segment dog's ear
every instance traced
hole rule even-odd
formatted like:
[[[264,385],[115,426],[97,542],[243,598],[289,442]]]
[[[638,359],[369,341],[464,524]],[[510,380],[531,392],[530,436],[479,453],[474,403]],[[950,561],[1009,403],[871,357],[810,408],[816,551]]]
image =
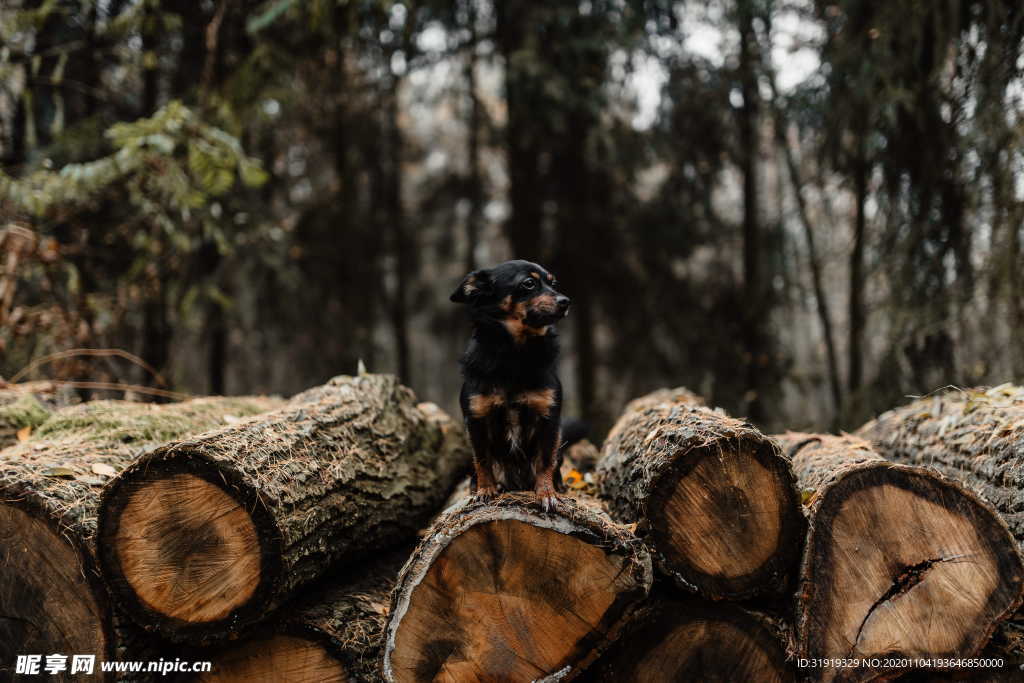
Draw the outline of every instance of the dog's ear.
[[[493,283],[490,272],[486,270],[476,270],[466,275],[458,287],[450,296],[450,301],[457,303],[468,303],[477,297],[491,292],[493,287]]]

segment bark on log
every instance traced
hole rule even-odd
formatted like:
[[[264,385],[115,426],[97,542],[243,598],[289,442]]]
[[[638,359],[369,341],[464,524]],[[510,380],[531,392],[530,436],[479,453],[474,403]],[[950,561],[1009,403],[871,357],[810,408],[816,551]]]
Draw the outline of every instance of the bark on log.
[[[662,598],[650,601],[632,617],[623,634],[583,676],[584,683],[674,683],[680,681],[757,681],[761,683],[791,682],[797,680],[794,666],[786,660],[786,628],[779,618],[755,612],[722,602],[714,603],[691,599],[683,601]]]
[[[354,561],[367,553],[412,539],[468,467],[469,453],[461,428],[438,410],[417,407],[413,393],[389,375],[339,377],[295,397],[278,411],[189,440],[167,444],[141,459],[107,486],[101,501],[98,539],[101,568],[115,598],[136,622],[173,640],[209,644],[237,635],[336,564]]]
[[[391,603],[382,668],[383,679],[390,682],[425,681],[531,681],[549,676],[566,681],[576,676],[617,635],[620,624],[646,595],[652,581],[650,557],[639,541],[624,527],[615,524],[592,506],[565,497],[556,512],[544,513],[531,494],[508,493],[487,504],[465,499],[448,510],[435,521],[401,572]]]
[[[796,648],[798,656],[813,659],[877,660],[882,665],[805,670],[819,680],[869,680],[910,670],[909,659],[974,658],[985,646],[997,625],[1010,616],[1022,601],[1024,565],[1007,526],[990,506],[961,484],[925,468],[894,464],[882,459],[866,441],[856,437],[790,433],[777,437],[793,458],[793,468],[808,500],[810,522],[796,605]],[[885,666],[887,659],[898,664]]]
[[[1008,384],[989,389],[954,390],[921,399],[883,414],[860,428],[856,434],[870,441],[882,456],[895,462],[931,467],[963,483],[980,494],[999,511],[1019,543],[1024,543],[1024,388]]]
[[[324,586],[316,586],[282,608],[256,636],[209,657],[213,671],[198,678],[205,683],[247,683],[251,681],[286,681],[290,683],[379,682],[379,667],[391,590],[402,565],[409,556],[410,547],[388,552],[380,559]],[[196,659],[208,658],[197,654]]]
[[[202,398],[182,403],[160,405],[119,401],[100,401],[59,409],[37,428],[30,439],[0,453],[0,581],[0,666],[12,666],[18,653],[73,653],[96,654],[98,659],[123,658],[134,649],[131,628],[115,628],[111,607],[95,563],[94,537],[101,488],[112,474],[128,466],[141,450],[168,439],[204,432],[237,417],[254,414],[281,405],[275,398]]]
[[[607,437],[598,466],[598,488],[616,521],[639,523],[639,533],[652,547],[657,567],[681,587],[710,599],[739,599],[761,594],[781,594],[790,586],[799,558],[805,527],[798,494],[788,458],[781,453],[777,445],[748,424],[701,405],[692,393],[678,389],[657,392],[632,402]]]

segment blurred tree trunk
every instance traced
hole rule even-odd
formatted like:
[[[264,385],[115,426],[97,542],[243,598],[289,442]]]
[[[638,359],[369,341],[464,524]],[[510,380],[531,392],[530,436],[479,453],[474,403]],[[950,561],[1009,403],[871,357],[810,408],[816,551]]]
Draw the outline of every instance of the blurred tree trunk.
[[[466,226],[466,272],[476,270],[476,252],[479,241],[481,226],[483,198],[483,188],[480,164],[480,149],[481,104],[477,92],[478,38],[476,0],[468,0],[466,4],[469,35],[469,51],[465,70],[466,86],[469,100],[468,133],[468,179],[467,188],[469,204]]]
[[[395,256],[395,286],[391,312],[393,332],[395,339],[398,378],[406,385],[412,385],[407,308],[408,286],[411,279],[410,241],[415,232],[410,233],[406,228],[402,199],[402,161],[403,141],[399,118],[399,94],[400,78],[393,75],[389,91],[386,96],[386,129],[388,137],[387,150],[388,155],[384,202]]]
[[[815,242],[814,228],[808,214],[806,203],[803,193],[804,181],[787,136],[788,123],[785,114],[780,105],[774,74],[770,78],[777,145],[782,149],[797,206],[798,217],[802,226],[806,242],[817,311],[823,334],[830,387],[833,401],[833,427],[839,426],[835,424],[842,412],[842,390],[830,310],[822,279],[821,265]]]
[[[768,298],[767,285],[762,276],[762,250],[759,217],[758,159],[759,151],[759,98],[757,78],[758,56],[752,0],[738,0],[737,15],[739,34],[739,76],[743,101],[738,113],[739,140],[740,144],[739,159],[743,181],[743,218],[742,222],[743,242],[744,306],[742,328],[742,341],[746,371],[745,414],[755,422],[763,420],[762,372],[767,351],[763,342],[763,328],[767,313],[765,309]]]
[[[542,150],[538,130],[549,113],[537,111],[530,97],[534,94],[531,80],[537,77],[530,72],[532,55],[524,54],[530,32],[537,29],[535,15],[545,10],[544,6],[525,0],[509,0],[495,3],[497,45],[505,63],[505,98],[507,110],[506,138],[510,213],[505,225],[505,232],[513,251],[513,257],[541,261],[544,255],[542,241],[543,205],[545,198],[546,176],[541,173],[540,165]]]
[[[850,256],[848,368],[848,387],[851,394],[855,394],[860,390],[863,380],[863,352],[862,343],[866,318],[864,306],[866,218],[865,214],[866,208],[869,165],[866,163],[862,130],[858,135],[859,149],[853,170],[855,189],[855,218],[852,250]]]

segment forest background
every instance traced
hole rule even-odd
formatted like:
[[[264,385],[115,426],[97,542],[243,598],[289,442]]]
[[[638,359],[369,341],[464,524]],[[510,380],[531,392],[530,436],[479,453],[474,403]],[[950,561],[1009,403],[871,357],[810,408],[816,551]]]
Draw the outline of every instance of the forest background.
[[[0,12],[0,378],[46,377],[75,382],[132,384],[134,397],[169,393],[292,393],[363,364],[373,371],[395,372],[422,397],[454,411],[459,383],[456,361],[469,333],[464,313],[447,298],[466,271],[515,257],[539,261],[556,274],[574,306],[561,328],[568,413],[586,416],[599,437],[627,399],[657,386],[684,385],[767,428],[852,428],[874,413],[945,385],[995,384],[1024,378],[1024,274],[1023,6],[1015,0],[727,0],[437,1],[331,0],[5,0]],[[74,349],[117,349],[121,355],[84,355]]]

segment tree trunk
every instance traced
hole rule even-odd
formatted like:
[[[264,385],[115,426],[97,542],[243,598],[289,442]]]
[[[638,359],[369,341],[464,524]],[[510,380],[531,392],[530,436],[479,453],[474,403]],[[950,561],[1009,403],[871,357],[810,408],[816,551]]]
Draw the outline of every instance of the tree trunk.
[[[617,634],[619,624],[648,593],[652,579],[650,556],[626,528],[611,523],[592,499],[564,499],[557,512],[544,513],[530,494],[506,494],[489,503],[464,501],[453,506],[435,521],[403,569],[392,597],[382,670],[385,681],[535,680],[557,673],[560,681],[575,677]]]
[[[848,385],[851,394],[856,394],[861,388],[863,380],[863,342],[866,317],[864,305],[866,220],[867,185],[869,168],[862,149],[855,166],[855,221],[852,251],[850,255],[849,310]],[[858,405],[864,402],[854,395],[854,400]]]
[[[745,412],[756,422],[764,419],[762,377],[764,368],[761,359],[768,354],[763,342],[768,294],[762,271],[762,243],[759,216],[758,159],[760,151],[759,136],[759,99],[757,73],[759,59],[754,24],[753,0],[738,0],[739,52],[739,74],[743,102],[739,110],[740,164],[743,177],[743,263],[745,309],[742,321],[744,354],[746,367],[746,383]]]
[[[785,646],[785,629],[780,620],[725,603],[709,603],[693,599],[685,601],[669,599],[650,601],[635,614],[619,639],[584,675],[586,683],[674,683],[680,681],[757,681],[761,683],[796,682],[796,675],[792,665],[788,663]]]
[[[108,485],[101,501],[98,544],[103,571],[114,595],[136,622],[173,640],[207,643],[235,636],[339,562],[350,562],[372,551],[408,540],[422,527],[469,464],[469,451],[461,428],[431,404],[416,405],[414,394],[389,375],[338,377],[327,384],[299,394],[279,410],[193,440],[170,443],[145,456]]]
[[[959,484],[925,468],[893,464],[880,457],[865,440],[849,435],[837,436],[790,433],[778,438],[793,456],[793,466],[804,493],[812,495],[808,504],[810,522],[796,607],[796,641],[798,656],[813,659],[878,659],[879,666],[818,668],[805,671],[820,680],[869,680],[910,670],[909,662],[887,666],[886,660],[976,657],[999,623],[1009,617],[1021,602],[1024,565],[1007,526],[987,503]]]
[[[776,142],[782,150],[806,243],[817,312],[822,329],[831,392],[833,403],[833,424],[837,423],[842,413],[842,389],[831,315],[823,281],[821,264],[815,242],[815,232],[808,211],[803,193],[804,181],[787,135],[788,123],[784,111],[779,103],[779,96],[773,72],[769,81],[771,89],[774,114]]]
[[[660,391],[632,402],[608,435],[598,467],[600,492],[616,521],[639,523],[640,533],[653,548],[657,567],[683,588],[711,599],[739,599],[761,594],[782,594],[795,574],[804,532],[804,521],[790,463],[774,443],[750,425],[698,404],[701,400],[686,390]]]
[[[96,567],[93,539],[101,489],[109,475],[128,466],[142,449],[165,440],[196,434],[224,425],[226,420],[275,408],[281,401],[265,398],[234,398],[226,399],[200,399],[176,404],[160,405],[114,401],[99,401],[58,410],[37,428],[31,439],[5,450],[0,458],[0,552],[0,660],[6,667],[20,653],[88,653],[107,660],[124,644],[124,638],[115,634],[112,609]]]
[[[268,627],[252,638],[209,657],[213,664],[211,672],[198,678],[204,683],[218,683],[260,681],[286,681],[293,683],[359,682],[374,683],[379,680],[379,669],[389,602],[395,579],[411,550],[406,547],[387,553],[380,559],[322,587],[318,587],[283,608]]]
[[[497,47],[504,61],[504,97],[507,107],[507,122],[504,135],[507,150],[509,214],[503,229],[512,249],[513,257],[536,261],[541,260],[545,252],[543,236],[544,214],[543,207],[548,195],[549,173],[542,168],[541,158],[549,140],[543,140],[543,127],[539,120],[530,98],[535,95],[530,63],[528,39],[530,28],[543,18],[537,15],[544,11],[542,6],[522,0],[508,0],[494,4],[496,26],[495,31]]]

